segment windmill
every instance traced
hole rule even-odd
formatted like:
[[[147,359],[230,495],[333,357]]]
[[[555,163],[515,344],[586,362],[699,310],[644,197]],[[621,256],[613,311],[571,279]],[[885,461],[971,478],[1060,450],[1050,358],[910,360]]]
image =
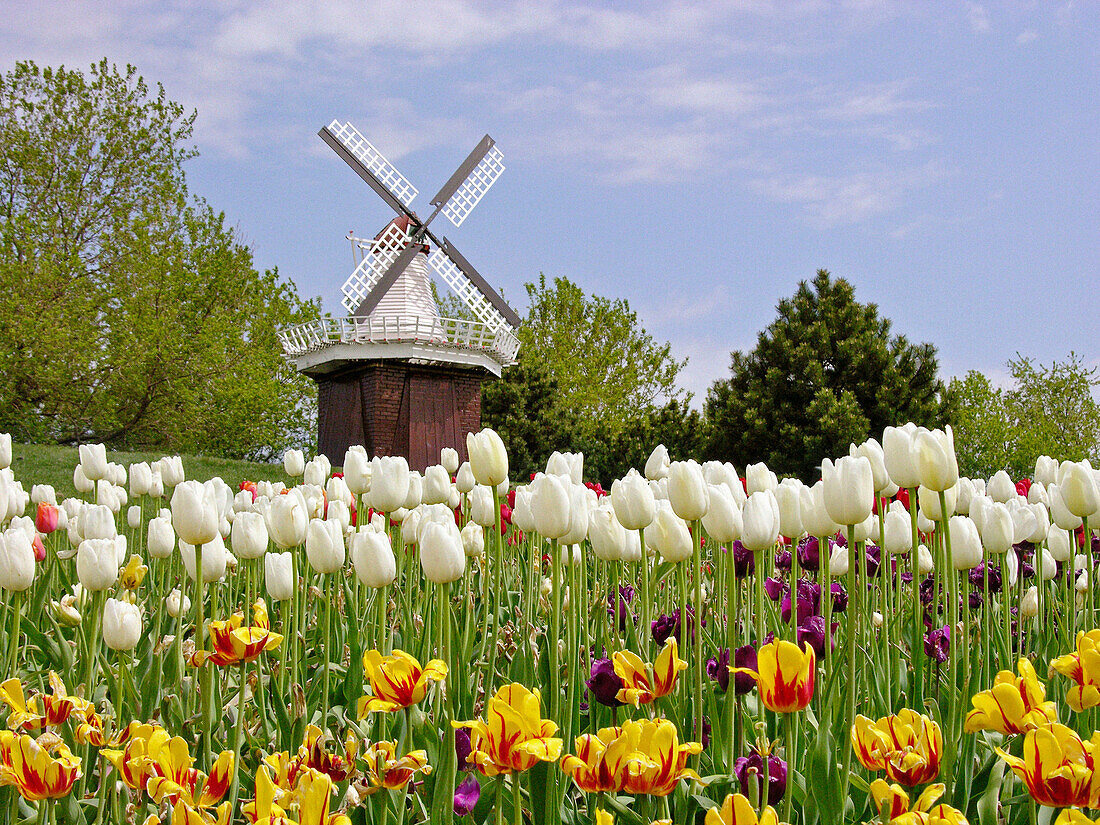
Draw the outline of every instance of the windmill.
[[[480,429],[480,384],[515,362],[520,343],[514,333],[521,319],[445,236],[440,240],[429,226],[441,214],[458,228],[504,171],[503,155],[487,134],[431,200],[432,212],[423,220],[410,208],[419,191],[351,123],[334,120],[318,134],[397,214],[372,240],[350,234],[355,266],[342,288],[345,317],[328,317],[279,332],[286,357],[318,383],[318,450],[338,465],[349,446],[362,443],[371,454],[405,455],[412,467],[421,469],[438,461],[440,448],[450,446],[465,453],[465,433]],[[473,319],[442,318],[432,293],[431,272],[462,300]]]

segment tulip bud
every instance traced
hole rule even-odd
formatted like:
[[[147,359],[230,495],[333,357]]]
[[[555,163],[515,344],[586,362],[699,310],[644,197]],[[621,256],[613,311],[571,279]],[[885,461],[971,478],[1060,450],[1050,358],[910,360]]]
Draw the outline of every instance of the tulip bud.
[[[22,530],[9,530],[0,535],[0,588],[10,592],[21,592],[30,588],[33,583],[35,571],[35,557],[32,542]]]
[[[771,547],[778,541],[780,522],[778,503],[773,493],[762,489],[749,495],[742,512],[743,523],[741,540],[744,547],[755,554]]]
[[[177,587],[171,591],[166,601],[166,607],[169,614],[172,618],[177,618],[181,615],[187,615],[191,608],[191,600]]]
[[[1059,466],[1058,462],[1054,459],[1045,455],[1037,457],[1033,474],[1033,482],[1042,484],[1045,488],[1056,482]]]
[[[768,491],[774,493],[778,486],[778,480],[775,473],[768,468],[764,462],[746,465],[745,473],[747,493],[750,495],[756,492]]]
[[[701,467],[696,461],[670,462],[668,478],[669,492],[669,501],[676,515],[688,522],[701,519],[708,509],[708,493],[707,486],[703,478]]]
[[[338,523],[313,518],[309,523],[305,545],[307,558],[316,572],[323,574],[335,573],[341,569],[345,560],[345,548],[342,531]]]
[[[1100,494],[1089,462],[1085,460],[1080,462],[1063,461],[1059,469],[1058,478],[1058,489],[1067,510],[1075,516],[1083,518],[1090,518],[1100,512]]]
[[[993,475],[987,485],[987,492],[994,501],[1000,503],[1005,503],[1016,496],[1016,488],[1010,477],[1006,471],[1002,469]]]
[[[271,552],[264,555],[265,575],[265,585],[268,596],[274,601],[286,601],[293,597],[295,590],[295,585],[293,573],[293,556],[291,552],[276,553]]]
[[[477,483],[475,479],[471,468],[469,462],[463,462],[457,471],[455,484],[459,492],[464,495],[469,493]]]
[[[295,449],[285,451],[283,458],[283,463],[284,469],[287,475],[293,477],[298,477],[303,475],[305,471],[305,460],[303,451]]]
[[[994,503],[983,508],[983,519],[981,533],[982,542],[987,552],[998,555],[1006,553],[1012,546],[1014,538],[1014,527],[1011,515],[1004,504]]]
[[[6,469],[11,466],[12,458],[12,441],[10,433],[0,433],[0,469]]]
[[[884,518],[884,550],[890,555],[907,554],[912,551],[912,525],[910,516],[901,503],[896,501],[892,503]]]
[[[142,521],[142,508],[136,504],[127,509],[127,524],[130,529],[135,530],[141,529]]]
[[[574,484],[581,484],[583,475],[583,453],[564,453],[556,451],[551,454],[547,462],[546,469],[546,475],[556,475],[564,477]]]
[[[129,480],[129,487],[131,495],[136,497],[149,494],[153,479],[151,466],[146,462],[135,463],[130,465]]]
[[[449,472],[441,465],[433,465],[425,469],[422,487],[422,503],[429,504],[442,504],[448,502],[451,486]]]
[[[162,559],[169,558],[176,546],[176,537],[170,520],[161,515],[150,520],[147,530],[147,548],[151,557]]]
[[[826,458],[822,464],[823,499],[830,518],[842,525],[855,525],[866,520],[871,512],[874,500],[873,475],[870,463],[865,457],[840,457],[835,463]]]
[[[892,481],[900,488],[910,489],[917,487],[920,482],[920,475],[913,452],[913,441],[917,426],[911,422],[899,427],[885,427],[882,443],[885,467]]]
[[[506,448],[500,436],[492,428],[484,428],[478,433],[468,433],[466,437],[467,450],[471,470],[477,483],[489,487],[495,486],[507,479],[509,466]]]
[[[1032,618],[1037,616],[1039,612],[1038,595],[1037,587],[1033,585],[1029,587],[1021,601],[1020,605],[1019,614],[1025,618]]]
[[[610,499],[618,520],[625,529],[634,531],[643,529],[651,523],[655,515],[656,503],[652,488],[632,467],[623,478],[612,483]]]
[[[114,539],[86,539],[80,542],[77,552],[77,576],[83,588],[88,591],[95,592],[106,590],[114,585],[117,580],[119,567],[118,554]]]
[[[800,514],[804,529],[807,534],[819,538],[833,535],[842,528],[831,518],[825,505],[824,496],[824,484],[820,479],[811,487],[802,487],[800,491]]]
[[[267,526],[263,517],[260,513],[250,512],[239,512],[233,522],[231,532],[231,548],[236,555],[244,559],[253,559],[260,558],[267,550],[269,538]]]
[[[849,556],[849,549],[845,546],[836,545],[832,550],[829,561],[829,570],[830,576],[837,578],[846,576],[849,570],[850,565]]]
[[[953,431],[949,425],[943,430],[930,430],[918,428],[913,441],[913,453],[922,485],[937,492],[947,490],[957,483],[959,476],[953,438]]]
[[[855,457],[863,456],[871,463],[874,489],[877,492],[885,491],[891,483],[890,477],[886,469],[884,452],[882,447],[876,439],[870,438],[858,446],[850,444],[849,455]]]
[[[679,563],[691,558],[693,553],[692,541],[686,522],[674,513],[669,505],[663,504],[658,507],[653,522],[644,531],[646,545],[659,553],[664,561]]]
[[[1067,562],[1071,557],[1071,547],[1069,534],[1066,529],[1061,528],[1056,524],[1051,524],[1048,530],[1046,541],[1048,550],[1056,562]]]
[[[623,557],[626,547],[626,531],[619,522],[612,507],[607,505],[603,505],[592,509],[589,513],[589,523],[588,538],[592,545],[594,556],[603,561],[617,561]]]
[[[214,490],[197,481],[185,481],[176,486],[171,500],[172,522],[175,531],[181,540],[190,545],[205,544],[212,541],[219,533],[220,514]]]
[[[458,471],[460,464],[460,459],[457,450],[451,447],[443,447],[440,453],[440,463],[445,469],[448,474],[453,476]]]
[[[484,527],[491,527],[496,525],[497,517],[492,493],[490,489],[479,485],[474,488],[469,495],[470,513],[470,519]]]
[[[211,583],[219,580],[225,576],[228,565],[228,555],[220,534],[216,534],[214,539],[202,544],[202,579],[204,583]],[[196,578],[196,547],[180,537],[178,544],[182,561],[187,575],[193,582]]]
[[[94,482],[108,477],[108,465],[105,444],[81,444],[78,449],[80,467],[85,478]]]
[[[369,529],[360,529],[353,533],[349,540],[352,563],[359,580],[367,587],[381,588],[392,584],[396,577],[396,561],[389,536]]]
[[[664,444],[659,444],[651,453],[644,468],[644,474],[647,479],[653,481],[664,479],[668,476],[670,465],[670,457],[667,449]]]
[[[84,494],[92,492],[95,488],[95,482],[87,478],[84,473],[83,469],[79,464],[74,468],[73,479],[73,485],[77,492]]]
[[[952,546],[952,560],[955,570],[967,570],[974,567],[982,561],[982,546],[977,527],[972,520],[964,516],[951,516],[948,523],[948,528]]]
[[[544,537],[550,539],[560,539],[569,532],[571,521],[571,483],[559,476],[539,474],[528,487],[535,531]]]
[[[934,570],[934,563],[930,552],[926,546],[922,544],[918,546],[918,574],[921,576],[926,576]]]
[[[940,504],[939,492],[931,490],[921,485],[918,489],[918,502],[921,512],[930,520],[938,522],[942,521],[945,516],[941,509]],[[957,501],[957,487],[953,487],[943,492],[947,511],[946,518],[954,514]]]
[[[409,470],[407,460],[402,456],[392,457],[374,457],[371,463],[371,484],[370,499],[373,508],[386,514],[404,506],[409,490]]]
[[[125,601],[109,598],[104,606],[102,633],[104,641],[108,648],[117,651],[132,650],[137,644],[140,638],[142,629],[141,615],[137,606]]]
[[[465,555],[459,531],[453,520],[447,525],[436,522],[430,522],[424,527],[420,542],[420,557],[423,573],[428,580],[438,584],[455,581],[461,577],[465,570]]]
[[[713,539],[721,544],[727,544],[739,538],[743,529],[741,509],[725,484],[709,485],[708,492],[709,502],[707,514],[702,517],[702,523],[706,531]]]
[[[784,479],[782,483],[777,486],[774,492],[779,509],[780,517],[780,534],[789,539],[793,539],[802,535],[803,529],[801,510],[801,489],[804,485],[797,479]]]
[[[309,518],[305,501],[301,493],[296,490],[285,495],[276,496],[272,501],[267,515],[269,536],[277,547],[284,550],[301,544],[305,541]]]
[[[484,540],[484,532],[481,525],[473,521],[466,524],[462,529],[460,533],[464,551],[466,556],[471,558],[483,556],[485,551]]]
[[[359,444],[348,449],[345,455],[343,467],[344,481],[351,493],[358,496],[367,493],[371,487],[372,475],[371,462],[364,448]]]

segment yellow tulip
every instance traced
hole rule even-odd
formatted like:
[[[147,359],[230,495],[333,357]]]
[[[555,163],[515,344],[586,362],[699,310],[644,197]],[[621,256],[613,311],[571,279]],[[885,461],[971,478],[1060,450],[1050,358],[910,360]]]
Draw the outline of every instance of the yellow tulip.
[[[575,738],[576,754],[566,754],[561,761],[562,770],[571,776],[578,788],[587,793],[594,793],[623,790],[628,774],[629,765],[643,756],[637,752],[640,736],[640,726],[628,724],[621,727],[611,727],[600,729],[597,734],[586,734]]]
[[[263,599],[258,599],[254,606],[254,624],[250,626],[243,626],[244,614],[236,613],[227,621],[211,621],[209,627],[212,651],[199,651],[192,658],[193,664],[200,666],[208,661],[219,666],[224,666],[247,663],[256,660],[263,652],[279,647],[284,636],[270,631],[266,606]]]
[[[122,587],[128,590],[135,590],[140,587],[148,571],[148,567],[142,563],[142,559],[140,555],[134,554],[130,556],[126,567],[121,571],[119,579]]]
[[[911,808],[909,795],[901,786],[877,779],[870,786],[871,795],[882,820],[893,825],[968,825],[964,813],[946,804],[933,804],[944,794],[945,786],[941,783],[929,785],[921,794]]]
[[[76,757],[57,737],[50,734],[52,741],[45,747],[29,735],[17,735],[9,731],[0,731],[0,785],[13,785],[24,799],[31,801],[63,797],[70,793],[75,782],[82,774],[80,758]],[[51,751],[56,751],[57,757],[51,755]]]
[[[1074,680],[1077,684],[1067,692],[1066,701],[1074,711],[1079,712],[1100,705],[1100,629],[1095,629],[1088,632],[1078,632],[1075,651],[1059,657],[1050,663],[1050,672],[1057,672]]]
[[[909,786],[931,782],[938,775],[943,746],[942,733],[939,726],[933,720],[910,709],[904,709],[897,714],[881,718],[875,721],[859,714],[851,728],[851,741],[855,753],[865,768],[874,771],[885,770],[890,780]]]
[[[299,817],[299,825],[350,825],[350,820],[344,814],[330,814],[331,795],[334,783],[328,776],[317,771],[306,770],[298,780],[298,795],[300,800]]]
[[[813,694],[816,664],[815,652],[809,644],[805,644],[803,649],[788,641],[776,640],[761,647],[758,653],[757,670],[729,666],[730,673],[745,673],[757,681],[760,697],[765,707],[775,712],[790,713],[803,709],[810,703]]]
[[[1045,700],[1045,686],[1040,682],[1032,665],[1027,659],[1021,658],[1018,663],[1018,676],[1007,670],[1000,671],[995,678],[993,687],[972,697],[973,710],[968,713],[965,722],[965,731],[970,733],[982,730],[992,730],[1007,735],[1022,733],[1039,726],[1057,721],[1057,710],[1054,702]]]
[[[712,808],[708,811],[705,820],[705,825],[779,825],[779,816],[773,807],[767,805],[759,816],[748,798],[739,793],[727,795],[721,806]]]
[[[561,753],[562,739],[553,737],[559,726],[549,719],[542,719],[540,711],[540,694],[538,690],[531,691],[517,683],[502,686],[488,702],[486,708],[486,719],[451,723],[454,728],[470,728],[472,750],[468,758],[484,776],[490,777],[529,769],[540,761],[556,761]]]
[[[429,682],[441,682],[447,677],[448,668],[442,660],[432,659],[423,669],[418,660],[402,650],[394,650],[390,656],[382,656],[376,649],[364,653],[363,664],[371,686],[372,695],[361,698],[358,705],[358,714],[360,718],[369,713],[379,711],[386,712],[399,710],[418,703],[424,698]]]
[[[1029,731],[1024,741],[1022,758],[1011,755],[997,747],[997,752],[1024,783],[1034,800],[1040,804],[1052,807],[1100,807],[1100,788],[1094,788],[1094,783],[1100,783],[1100,775],[1094,777],[1094,760],[1100,741],[1100,732],[1095,732],[1091,740],[1084,741],[1071,729],[1061,724],[1053,723]]]
[[[392,790],[405,788],[417,772],[426,776],[431,774],[432,768],[427,763],[427,753],[424,749],[414,751],[397,758],[397,741],[381,741],[370,745],[364,753],[366,768],[365,782],[358,786],[369,795],[383,788]]]
[[[242,806],[242,812],[247,822],[257,825],[291,825],[284,809],[275,803],[276,789],[266,765],[261,765],[256,773],[255,788],[256,797],[253,801]]]
[[[615,820],[611,814],[604,810],[596,810],[595,825],[614,825]],[[672,825],[672,819],[659,819],[651,822],[650,825]]]
[[[678,646],[675,638],[670,636],[651,668],[631,651],[616,651],[612,656],[614,671],[624,683],[624,688],[620,689],[616,698],[621,702],[637,707],[641,704],[647,704],[671,692],[676,684],[678,673],[687,668],[687,663],[678,657]]]

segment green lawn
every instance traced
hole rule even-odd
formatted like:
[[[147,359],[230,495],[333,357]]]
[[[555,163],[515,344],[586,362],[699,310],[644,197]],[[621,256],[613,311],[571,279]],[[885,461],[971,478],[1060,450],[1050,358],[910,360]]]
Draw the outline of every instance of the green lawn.
[[[47,483],[55,487],[59,499],[76,495],[72,482],[73,470],[78,461],[78,450],[74,447],[32,444],[13,444],[13,458],[11,466],[17,480],[23,483],[25,490],[29,493],[33,484]],[[267,464],[196,455],[182,455],[184,470],[188,479],[206,480],[217,475],[235,489],[243,479],[278,481],[289,481],[283,470],[281,463]],[[113,452],[108,450],[108,460],[126,466],[143,461],[154,461],[162,456],[162,452]]]

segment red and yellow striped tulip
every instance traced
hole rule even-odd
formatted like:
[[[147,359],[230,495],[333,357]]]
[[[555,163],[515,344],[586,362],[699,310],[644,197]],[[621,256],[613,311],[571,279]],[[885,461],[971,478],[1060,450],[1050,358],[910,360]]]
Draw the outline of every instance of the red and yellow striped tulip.
[[[242,806],[242,812],[247,822],[253,825],[292,825],[291,821],[287,816],[285,810],[275,802],[276,794],[276,788],[266,765],[262,763],[256,774],[255,787],[256,796],[254,800]]]
[[[6,722],[9,729],[14,730],[22,729],[32,731],[47,727],[59,726],[68,720],[74,711],[74,702],[66,696],[46,695],[26,700],[21,682],[16,678],[11,678],[0,684],[0,700],[10,708]],[[40,699],[42,703],[42,710],[37,706]]]
[[[427,751],[418,749],[400,757],[397,756],[397,741],[381,741],[369,745],[363,754],[366,767],[364,782],[356,786],[368,796],[383,788],[393,790],[405,788],[417,772],[428,775],[432,772],[431,766],[427,764]]]
[[[364,653],[363,663],[373,694],[359,699],[358,714],[360,718],[371,712],[385,712],[396,711],[418,703],[424,698],[430,682],[441,682],[447,677],[448,668],[441,659],[431,659],[423,669],[418,660],[402,650],[394,650],[390,656],[383,656],[376,649]]]
[[[744,673],[756,680],[762,702],[770,711],[782,713],[791,713],[805,708],[812,699],[815,679],[816,661],[814,649],[807,643],[801,650],[797,645],[785,640],[775,640],[759,648],[757,656],[757,670],[732,666],[728,667],[731,673]]]
[[[678,646],[675,637],[670,637],[651,667],[631,651],[618,651],[612,654],[613,667],[616,674],[624,682],[624,687],[618,691],[617,700],[637,707],[641,704],[647,704],[671,692],[675,687],[679,671],[686,669],[687,663],[678,657]]]
[[[929,718],[910,709],[904,709],[897,714],[874,721],[862,715],[857,716],[851,730],[851,740],[854,751],[862,764],[869,770],[876,771],[885,770],[890,780],[909,787],[930,782],[938,775],[943,746],[942,733],[939,725]]]
[[[748,798],[739,793],[728,794],[721,806],[712,808],[707,813],[704,825],[779,825],[779,816],[773,807],[766,806],[759,816]]]
[[[335,782],[343,782],[355,771],[355,760],[358,749],[358,740],[349,729],[344,745],[344,754],[330,753],[325,749],[323,733],[316,725],[309,725],[306,730],[303,743],[298,750],[295,773],[303,768],[311,769],[324,773]]]
[[[129,788],[143,792],[149,779],[155,775],[152,762],[153,756],[170,738],[169,734],[162,728],[151,725],[136,725],[132,723],[125,731],[128,737],[121,750],[106,748],[100,751],[101,755],[113,764],[123,781]]]
[[[27,734],[18,735],[10,731],[0,731],[0,785],[13,785],[23,798],[30,801],[64,797],[70,793],[76,780],[82,775],[81,760],[72,754],[68,747],[52,734],[47,734],[49,741],[44,745]]]
[[[483,775],[490,777],[529,769],[540,761],[556,761],[561,753],[562,740],[553,736],[559,726],[553,721],[541,718],[539,690],[532,691],[517,683],[502,686],[487,703],[485,720],[452,722],[454,728],[470,728],[472,750],[468,759]]]
[[[681,779],[700,779],[699,775],[685,766],[689,757],[701,753],[702,745],[697,742],[679,743],[677,729],[674,723],[664,719],[625,722],[623,728],[637,726],[638,745],[636,750],[644,758],[631,761],[623,790],[630,794],[644,794],[658,796],[669,796]]]
[[[623,727],[611,727],[600,729],[597,734],[585,734],[575,738],[576,753],[564,755],[561,764],[562,770],[571,776],[578,788],[587,793],[622,791],[625,786],[631,762],[639,759],[638,749],[641,728],[637,725],[627,725]]]
[[[297,791],[300,802],[298,825],[350,825],[350,820],[345,814],[331,814],[330,810],[333,781],[326,775],[318,771],[306,770],[300,778]]]
[[[197,651],[192,658],[192,663],[199,667],[207,661],[218,666],[236,665],[254,661],[264,652],[278,647],[284,639],[282,635],[270,631],[266,605],[263,599],[258,599],[253,607],[253,626],[243,626],[244,614],[236,613],[227,621],[210,621],[209,628],[212,651]]]
[[[1067,692],[1066,701],[1076,713],[1100,705],[1100,629],[1095,629],[1088,632],[1078,632],[1075,651],[1054,659],[1050,665],[1050,673],[1057,672],[1072,679],[1077,684]]]
[[[898,784],[888,784],[885,780],[877,779],[870,786],[871,796],[878,810],[882,821],[895,825],[968,825],[964,814],[951,806],[944,804],[933,804],[944,794],[945,786],[941,783],[930,785],[921,793],[914,805],[910,806],[910,795]]]
[[[1011,755],[999,748],[995,750],[1024,783],[1034,800],[1040,804],[1052,807],[1100,807],[1100,779],[1100,775],[1094,775],[1095,755],[1100,744],[1100,732],[1095,732],[1091,740],[1085,741],[1073,730],[1061,724],[1055,723],[1037,728],[1027,732],[1023,745],[1022,758]]]
[[[970,733],[982,730],[992,730],[1007,735],[1023,733],[1031,729],[1057,721],[1057,709],[1054,702],[1045,700],[1045,686],[1039,681],[1035,669],[1027,659],[1021,658],[1018,663],[1018,676],[1007,670],[1000,671],[995,678],[993,688],[976,694],[971,700],[974,707],[968,714],[965,721],[965,731]]]

